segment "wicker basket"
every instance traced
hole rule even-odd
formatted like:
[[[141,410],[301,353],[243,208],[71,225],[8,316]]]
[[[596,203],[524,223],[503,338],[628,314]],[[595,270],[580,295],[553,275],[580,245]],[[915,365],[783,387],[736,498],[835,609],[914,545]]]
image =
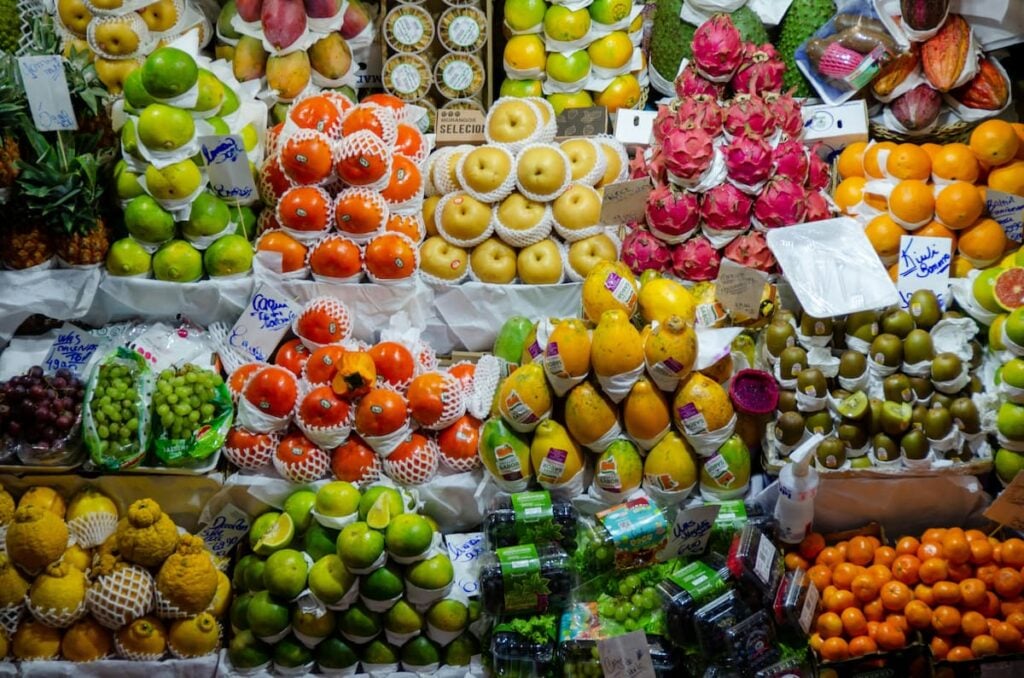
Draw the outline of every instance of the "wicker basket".
[[[876,122],[870,122],[870,137],[877,141],[890,141],[898,143],[913,143],[918,144],[929,143],[946,144],[960,142],[966,143],[969,139],[970,134],[980,121],[970,122],[959,120],[935,130],[925,135],[912,136],[899,133]]]

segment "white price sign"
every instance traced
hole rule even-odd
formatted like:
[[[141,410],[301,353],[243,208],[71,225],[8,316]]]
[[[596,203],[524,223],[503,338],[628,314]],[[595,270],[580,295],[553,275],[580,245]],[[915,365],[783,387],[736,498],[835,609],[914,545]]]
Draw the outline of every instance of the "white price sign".
[[[933,291],[938,299],[942,308],[946,308],[949,297],[949,279],[952,256],[951,239],[919,236],[902,236],[901,240],[898,267],[897,288],[900,298],[900,305],[903,309],[908,307],[912,295],[916,290],[927,289]]]
[[[77,130],[78,126],[71,100],[63,63],[63,58],[59,55],[18,57],[19,68],[34,125],[39,131],[58,131]]]

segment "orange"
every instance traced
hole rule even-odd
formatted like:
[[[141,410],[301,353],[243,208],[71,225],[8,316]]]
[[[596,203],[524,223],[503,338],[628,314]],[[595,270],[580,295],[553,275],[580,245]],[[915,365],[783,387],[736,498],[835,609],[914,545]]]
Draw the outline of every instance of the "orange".
[[[921,565],[921,561],[914,555],[905,554],[897,557],[893,563],[892,568],[892,573],[894,579],[907,585],[916,584],[919,580],[919,572]]]
[[[942,147],[941,145],[933,143],[924,143],[926,144],[921,144],[921,148],[928,154],[930,159],[934,158],[939,151],[941,151]]]
[[[970,562],[976,565],[983,565],[992,561],[993,549],[990,543],[986,539],[969,541],[971,556]]]
[[[1020,123],[1011,123],[1011,126],[1018,137],[1019,143],[1017,152],[1015,158],[1019,160],[1024,158],[1024,124]]]
[[[841,638],[835,637],[825,640],[820,649],[820,653],[823,659],[830,661],[841,661],[849,658],[850,654],[849,647],[846,641]]]
[[[899,629],[905,633],[909,632],[910,629],[909,624],[905,616],[901,614],[891,614],[886,617],[885,622]]]
[[[820,533],[810,532],[799,544],[799,553],[805,560],[814,560],[817,556],[826,546],[824,538]]]
[[[899,179],[915,179],[924,181],[929,179],[931,175],[931,158],[927,152],[915,144],[905,143],[897,146],[888,156],[886,163],[886,171],[892,176]]]
[[[850,655],[854,657],[858,657],[872,654],[878,651],[878,646],[874,640],[868,636],[860,636],[854,638],[849,641],[848,646]]]
[[[898,262],[891,265],[887,270],[889,277],[893,283],[898,283],[899,273],[899,264]]]
[[[857,605],[857,601],[852,592],[845,590],[837,590],[825,604],[826,609],[833,612],[839,613],[846,609]]]
[[[1006,193],[1020,196],[1024,196],[1024,160],[1018,160],[1008,164],[992,169],[989,174],[987,181],[988,188]]]
[[[806,570],[810,564],[796,552],[790,552],[785,555],[784,560],[785,568],[788,570],[795,570],[797,569]]]
[[[863,536],[859,536],[851,539],[848,544],[847,553],[847,558],[850,563],[860,566],[865,566],[871,563],[874,553],[874,546],[868,538]]]
[[[986,634],[973,637],[971,641],[971,651],[975,657],[980,657],[997,654],[999,650],[998,642],[991,636]]]
[[[881,542],[878,537],[872,535],[868,535],[864,537],[871,543],[872,550],[876,550],[881,546]]]
[[[832,579],[833,584],[837,587],[844,590],[850,590],[851,584],[853,580],[863,569],[862,567],[849,562],[839,563],[833,570]]]
[[[908,602],[913,599],[913,594],[911,590],[905,583],[894,580],[883,584],[881,588],[881,597],[883,605],[887,610],[894,611],[902,611]]]
[[[872,564],[877,565],[890,566],[895,559],[897,554],[893,547],[886,546],[880,546],[875,549]]]
[[[948,640],[941,636],[934,636],[930,642],[930,649],[935,659],[942,660],[946,657],[950,649],[950,644]]]
[[[908,179],[899,182],[893,189],[888,198],[889,212],[896,221],[910,225],[914,225],[931,220],[934,214],[934,202],[933,191],[929,185],[920,180]]]
[[[937,557],[932,557],[923,561],[920,567],[919,574],[920,580],[927,584],[933,584],[938,581],[946,579],[948,575],[948,565],[946,561]]]
[[[997,221],[985,218],[961,232],[958,244],[958,251],[976,267],[985,267],[995,262],[1002,256],[1006,239],[1005,234]]]
[[[1004,599],[1012,599],[1017,597],[1024,588],[1024,582],[1019,571],[1008,567],[1005,567],[1000,569],[996,575],[993,587],[997,595]]]
[[[899,252],[900,238],[906,234],[905,230],[900,226],[887,214],[882,214],[871,220],[866,228],[865,233],[879,257],[885,260],[897,256]]]
[[[976,569],[975,576],[983,582],[990,590],[994,584],[996,575],[1000,569],[999,566],[994,563],[988,563]]]
[[[880,589],[880,584],[874,577],[867,573],[863,573],[856,576],[851,583],[850,590],[858,600],[865,603],[869,602],[877,597]]]
[[[975,658],[971,648],[964,646],[956,646],[949,649],[945,657],[946,661],[954,662],[967,661],[971,660]]]
[[[877,598],[863,606],[863,611],[866,618],[871,622],[879,622],[884,620],[886,611],[882,603],[881,598]]]
[[[914,596],[916,600],[920,600],[930,606],[935,605],[935,599],[932,587],[925,584],[918,584],[914,589]]]
[[[869,567],[866,572],[880,585],[893,579],[893,574],[889,565],[877,564]]]
[[[863,160],[864,153],[867,146],[867,142],[854,142],[847,146],[841,153],[837,161],[837,169],[841,179],[846,179],[852,177],[864,177]]]
[[[895,550],[898,555],[908,554],[911,555],[915,555],[921,543],[914,537],[907,536],[900,539],[897,543]]]
[[[983,122],[972,131],[969,143],[971,149],[979,160],[994,166],[1001,165],[1013,159],[1020,148],[1020,141],[1015,130],[1007,121],[992,119]]]
[[[824,641],[821,637],[819,633],[815,632],[810,635],[808,642],[808,646],[814,651],[820,654],[820,650],[822,645]]]
[[[844,558],[838,549],[834,547],[826,547],[820,551],[815,560],[815,564],[821,564],[832,567],[844,561]]]
[[[1024,599],[1018,598],[1008,600],[1006,601],[1000,601],[999,606],[1001,616],[1008,617],[1012,614],[1018,612],[1024,612]]]
[[[985,617],[976,611],[967,611],[962,614],[961,621],[961,629],[964,635],[970,638],[980,635],[988,633],[988,625]]]
[[[955,607],[944,605],[934,609],[932,617],[932,626],[935,632],[941,635],[954,635],[960,632],[961,622],[961,617],[960,613]]]
[[[920,600],[911,600],[904,609],[904,615],[910,627],[916,629],[923,629],[931,626],[932,613],[932,609],[926,604]]]
[[[833,193],[833,197],[840,210],[845,214],[850,214],[849,208],[861,202],[864,197],[864,188],[866,181],[863,177],[857,176],[852,176],[842,180],[836,187]]]
[[[925,542],[918,548],[917,556],[922,562],[930,558],[941,556],[941,538],[939,541],[931,542]]]
[[[986,592],[986,602],[978,611],[985,615],[987,617],[994,617],[1000,614],[1001,608],[999,597],[991,591]]]
[[[851,638],[859,636],[867,635],[867,620],[861,610],[851,607],[843,611],[840,616],[842,621],[842,626],[846,636]]]
[[[974,574],[974,567],[968,563],[963,563],[959,564],[948,564],[948,579],[958,583],[969,578]]]
[[[955,182],[941,189],[935,201],[935,211],[937,219],[950,228],[956,230],[965,228],[975,223],[981,216],[986,206],[974,186],[965,182]]]
[[[864,177],[879,179],[886,178],[881,166],[878,157],[881,151],[887,151],[891,153],[897,148],[897,143],[886,141],[871,144],[865,151],[863,156],[864,172]]]
[[[1003,542],[1002,547],[1002,563],[1007,566],[1019,568],[1024,567],[1024,540],[1017,538],[1011,538]]]
[[[902,648],[906,645],[906,637],[904,631],[895,624],[887,621],[880,624],[877,629],[875,640],[881,650],[896,650]]]
[[[1002,648],[1014,648],[1018,646],[1024,637],[1019,630],[1015,626],[1008,622],[997,622],[991,626],[990,632]]]
[[[875,641],[877,634],[877,630],[882,620],[869,620],[868,625],[868,637]]]
[[[976,541],[987,541],[988,539],[987,535],[983,532],[979,530],[974,529],[964,531],[964,536],[966,540],[970,543]]]
[[[962,601],[962,596],[959,587],[956,583],[949,581],[940,581],[935,583],[932,588],[932,592],[935,603],[942,605],[957,605]]]
[[[815,627],[820,636],[824,639],[828,639],[842,635],[844,628],[843,621],[839,614],[832,612],[825,612],[818,616]]]
[[[913,235],[918,236],[945,238],[950,239],[951,243],[950,247],[951,251],[955,251],[957,242],[957,237],[956,233],[941,222],[937,220],[933,220],[926,225],[913,231]]]
[[[959,587],[963,603],[966,607],[973,608],[979,607],[985,603],[986,599],[987,588],[984,582],[976,578],[967,578],[959,583]]]
[[[831,569],[825,565],[818,564],[812,566],[807,570],[807,574],[818,590],[822,591],[831,584]]]
[[[840,558],[840,562],[845,562],[846,558],[847,546],[847,541],[841,541],[836,543],[834,547],[838,553]]]
[[[966,144],[958,143],[944,145],[932,158],[932,171],[935,177],[951,181],[962,181],[973,183],[977,180],[979,173],[978,162],[970,148]]]
[[[1023,633],[1024,633],[1024,611],[1015,611],[1006,616],[1006,622],[1010,624]]]
[[[970,548],[968,542],[962,534],[951,531],[944,536],[942,543],[942,551],[943,557],[951,563],[956,564],[962,564],[967,562],[970,558]]]

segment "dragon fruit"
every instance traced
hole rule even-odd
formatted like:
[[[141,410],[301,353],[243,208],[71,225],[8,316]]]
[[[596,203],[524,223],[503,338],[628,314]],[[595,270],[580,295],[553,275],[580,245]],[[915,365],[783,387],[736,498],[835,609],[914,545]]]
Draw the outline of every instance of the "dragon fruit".
[[[717,278],[720,264],[720,255],[705,237],[697,236],[678,246],[672,251],[672,267],[676,275],[685,280],[696,282],[710,281]]]
[[[714,153],[711,136],[690,122],[684,127],[677,127],[668,134],[663,142],[662,149],[665,159],[665,165],[668,173],[684,181],[697,180],[708,168],[712,162]]]
[[[751,43],[747,43],[744,48],[744,53],[741,65],[734,75],[731,84],[734,92],[745,93],[752,93],[772,91],[776,92],[780,91],[783,85],[783,74],[786,68],[774,46],[769,43],[758,45]]]
[[[691,66],[687,65],[680,73],[677,77],[674,84],[676,93],[678,98],[683,98],[699,94],[705,94],[717,99],[720,99],[724,93],[724,85],[718,83],[714,83],[706,79],[702,76]]]
[[[798,182],[803,183],[807,177],[809,163],[806,148],[799,140],[787,140],[778,144],[773,153],[773,159],[776,175],[784,176]]]
[[[822,147],[821,143],[817,143],[808,151],[809,163],[807,181],[807,187],[813,190],[823,190],[830,184],[831,176],[829,165],[820,157],[819,151]]]
[[[659,105],[652,129],[653,138],[656,143],[662,143],[668,132],[676,126],[677,122],[675,106]]]
[[[811,222],[824,220],[832,218],[833,214],[832,207],[822,191],[812,191],[807,194],[806,202],[807,206],[804,221]]]
[[[801,138],[804,125],[801,109],[801,104],[793,98],[792,91],[782,93],[768,93],[765,97],[773,116],[777,127],[786,137],[793,139]]]
[[[767,272],[774,268],[776,261],[766,242],[764,234],[759,232],[751,232],[751,233],[739,236],[728,244],[724,250],[725,257],[745,267]]]
[[[751,186],[768,179],[772,172],[773,162],[773,152],[771,146],[762,139],[741,135],[735,137],[723,150],[726,167],[729,178],[737,182]]]
[[[743,44],[741,35],[729,16],[724,14],[717,14],[700,25],[694,33],[692,41],[693,61],[698,72],[713,80],[720,81],[728,80],[740,65],[743,58]]]
[[[703,94],[699,94],[681,99],[676,114],[676,119],[680,125],[684,125],[690,120],[712,137],[718,136],[722,128],[723,113],[714,96]]]
[[[712,229],[727,231],[741,231],[749,228],[751,212],[754,200],[731,183],[724,182],[703,194],[701,200],[701,215],[705,224]]]
[[[640,275],[646,270],[663,271],[671,264],[671,251],[667,245],[645,230],[636,228],[625,237],[622,243],[621,256],[622,260],[635,274]]]
[[[723,121],[723,126],[726,132],[733,136],[744,134],[754,137],[765,138],[770,137],[776,129],[776,124],[771,110],[762,98],[756,95],[746,94],[736,94],[727,107]]]
[[[788,178],[779,176],[768,182],[755,202],[754,207],[754,215],[765,228],[774,228],[802,223],[806,210],[806,200],[807,192],[803,185]]]
[[[674,190],[668,185],[663,184],[657,186],[648,196],[645,210],[647,225],[656,236],[672,239],[686,235],[695,230],[699,222],[700,214],[699,204],[696,196],[691,192]]]

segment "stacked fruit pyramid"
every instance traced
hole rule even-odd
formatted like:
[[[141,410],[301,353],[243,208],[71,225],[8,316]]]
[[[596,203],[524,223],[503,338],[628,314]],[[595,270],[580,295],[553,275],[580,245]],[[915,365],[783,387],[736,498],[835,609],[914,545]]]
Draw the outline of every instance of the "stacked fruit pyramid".
[[[420,246],[421,269],[429,281],[453,285],[468,278],[487,283],[508,284],[518,280],[526,284],[555,284],[567,279],[580,282],[599,261],[616,261],[619,243],[613,227],[602,224],[602,188],[625,178],[628,169],[625,149],[611,137],[573,138],[554,144],[554,110],[544,99],[504,97],[492,106],[485,128],[486,144],[476,147],[460,146],[441,148],[428,159],[427,190],[430,195],[423,203],[423,216],[429,238]]]
[[[895,541],[895,546],[883,545],[875,536],[857,536],[828,546],[822,534],[812,533],[794,550],[786,555],[787,568],[806,570],[806,574],[821,593],[821,604],[809,645],[826,663],[905,648],[919,632],[928,640],[932,656],[936,661],[956,662],[1021,652],[1024,617],[1019,598],[1024,586],[1021,569],[1024,564],[1024,541],[1017,538],[999,539],[979,531],[952,527],[927,529],[919,538],[907,535]]]
[[[357,282],[366,273],[373,282],[392,283],[408,280],[419,273],[418,245],[426,235],[421,213],[424,186],[423,167],[429,151],[428,142],[411,119],[418,112],[390,94],[369,95],[357,106],[336,92],[305,95],[290,106],[286,121],[271,129],[268,155],[259,172],[260,194],[266,207],[256,247],[259,253],[271,253],[258,258],[270,272],[292,278],[312,275],[316,280],[332,282]]]
[[[535,483],[566,500],[585,493],[606,505],[622,502],[641,488],[656,500],[671,504],[685,500],[700,477],[700,491],[708,497],[733,498],[745,493],[750,473],[749,449],[734,432],[736,420],[732,401],[721,383],[731,378],[731,361],[711,367],[706,374],[693,370],[697,355],[693,297],[681,284],[666,278],[652,278],[639,287],[624,264],[602,262],[595,267],[582,285],[583,319],[542,320],[535,326],[518,318],[504,329],[494,352],[517,366],[499,387],[492,414],[480,433],[480,457],[496,483],[506,492],[518,492]],[[585,467],[593,467],[593,484],[584,488]],[[638,331],[630,321],[638,309],[644,330]]]
[[[467,666],[480,645],[468,626],[479,616],[479,604],[453,593],[454,569],[433,522],[417,512],[411,498],[392,486],[375,484],[361,492],[349,482],[333,481],[315,489],[299,489],[287,496],[279,510],[270,510],[255,518],[249,534],[251,553],[240,558],[233,572],[234,601],[229,615],[235,632],[227,654],[234,669],[251,669],[273,663],[275,671],[292,673],[301,670],[354,670],[360,662],[364,672],[395,672],[401,664],[406,671],[429,672],[441,666]]]
[[[238,425],[229,433],[224,450],[230,461],[242,469],[261,472],[273,467],[279,475],[293,482],[311,482],[324,478],[330,470],[338,479],[364,484],[384,475],[403,485],[423,484],[434,477],[441,463],[452,472],[470,471],[480,465],[476,452],[480,421],[466,412],[476,367],[466,362],[439,369],[433,350],[421,341],[383,340],[372,346],[363,346],[350,337],[352,317],[336,299],[322,298],[311,300],[292,326],[298,338],[285,341],[273,356],[274,364],[248,363],[233,371],[227,383],[239,402]]]
[[[569,5],[548,3],[543,0],[506,0],[503,14],[506,31],[510,35],[503,54],[504,71],[507,77],[500,87],[501,96],[545,96],[558,113],[567,108],[602,106],[613,112],[621,108],[634,108],[646,100],[647,78],[645,61],[640,46],[643,35],[642,5],[631,0],[603,0]]]
[[[831,471],[866,468],[943,468],[970,462],[991,462],[991,451],[975,394],[981,390],[980,368],[983,351],[979,342],[959,338],[975,336],[978,326],[970,319],[944,313],[933,291],[920,290],[911,294],[907,310],[863,311],[844,318],[815,318],[803,313],[798,321],[792,314],[777,315],[765,332],[765,354],[780,386],[779,414],[768,432],[768,459],[782,463],[792,450],[816,432],[827,437],[817,448],[817,468]],[[838,359],[821,352],[830,348],[840,352]]]
[[[693,60],[675,79],[676,100],[660,108],[654,124],[654,143],[633,169],[634,178],[649,176],[655,185],[647,200],[646,229],[636,228],[623,240],[622,257],[637,274],[645,270],[670,271],[682,279],[696,282],[716,279],[722,256],[744,266],[770,272],[777,264],[764,239],[767,230],[831,217],[832,209],[824,191],[830,180],[830,170],[815,150],[802,144],[803,123],[800,104],[787,93],[781,93],[785,67],[770,44],[746,43],[728,15],[717,15],[700,25],[692,37]]]
[[[20,661],[61,660],[80,663],[115,657],[135,661],[157,661],[168,654],[179,659],[207,656],[219,649],[223,631],[220,620],[228,611],[231,600],[230,582],[201,538],[180,532],[172,520],[153,499],[141,499],[131,504],[122,516],[111,498],[86,487],[68,501],[50,487],[38,486],[28,489],[16,502],[0,488],[0,528],[5,534],[5,552],[0,555],[0,660],[9,656]]]
[[[833,193],[834,201],[844,213],[855,217],[864,225],[866,234],[885,265],[890,266],[894,279],[902,234],[949,238],[954,256],[951,268],[951,276],[964,277],[973,268],[989,266],[1000,260],[1005,252],[1020,245],[1006,237],[1000,224],[988,216],[987,189],[1024,196],[1024,125],[997,120],[981,122],[972,132],[968,143],[924,144],[877,142],[850,144],[840,156],[837,165],[840,181]]]
[[[129,237],[113,244],[107,267],[111,275],[149,277],[171,282],[193,282],[207,274],[213,277],[243,275],[251,269],[252,251],[248,236],[252,235],[253,215],[235,204],[253,201],[246,196],[220,198],[210,186],[203,165],[199,137],[211,134],[240,134],[246,148],[235,150],[257,163],[261,156],[259,122],[242,108],[246,94],[230,74],[225,61],[209,63],[174,45],[158,49],[126,78],[124,106],[127,117],[120,131],[123,160],[115,169],[116,190],[124,206],[124,218]]]

